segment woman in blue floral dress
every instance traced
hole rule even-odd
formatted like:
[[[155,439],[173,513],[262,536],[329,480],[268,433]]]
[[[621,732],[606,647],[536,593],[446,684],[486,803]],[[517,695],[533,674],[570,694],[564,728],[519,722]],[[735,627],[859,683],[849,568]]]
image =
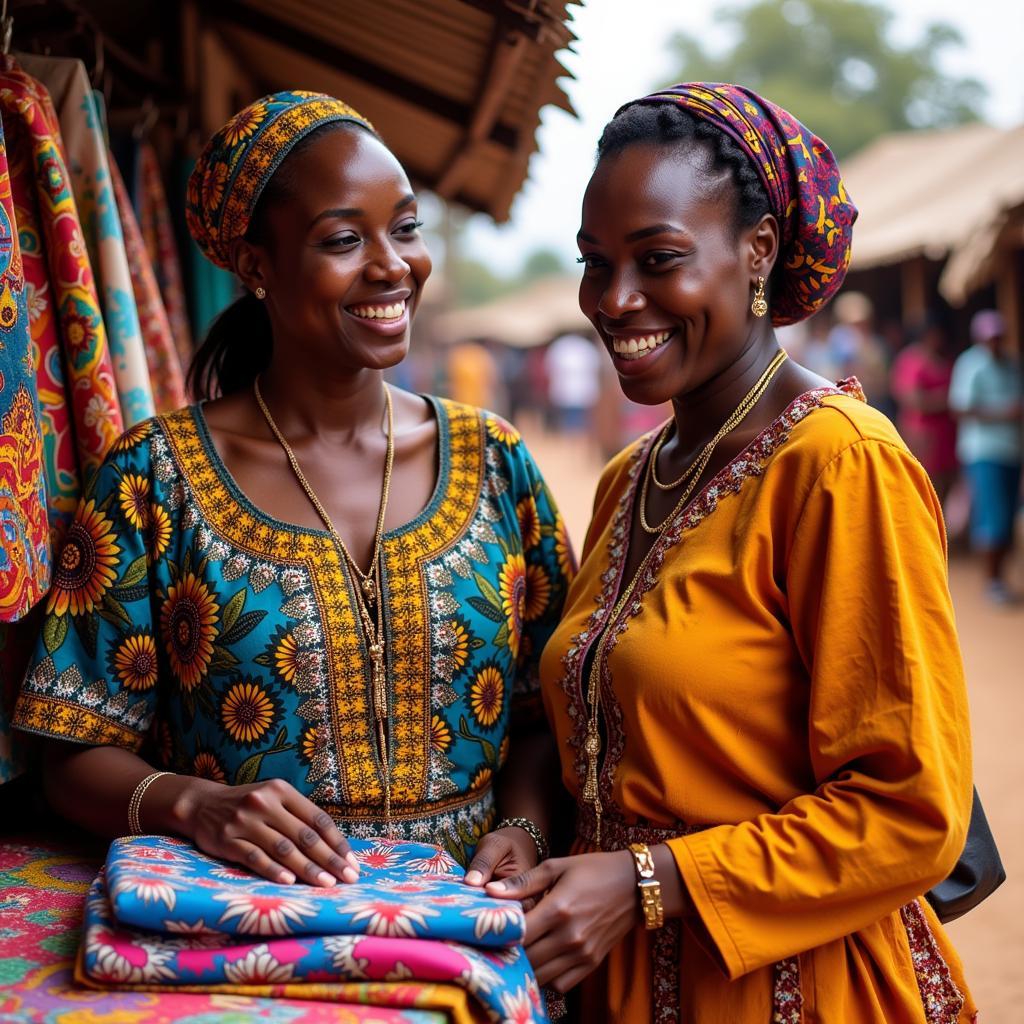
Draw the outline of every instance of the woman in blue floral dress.
[[[465,863],[486,834],[487,861],[502,875],[533,865],[539,854],[551,741],[544,730],[535,666],[558,619],[573,563],[564,527],[543,480],[515,430],[490,413],[389,388],[382,377],[408,350],[410,321],[430,268],[406,175],[363,117],[329,96],[291,92],[268,97],[243,110],[210,141],[189,184],[189,225],[198,244],[215,263],[234,270],[247,292],[215,325],[193,365],[193,385],[212,400],[132,427],[108,456],[78,510],[61,553],[38,650],[17,706],[16,725],[47,738],[46,788],[51,802],[62,814],[104,835],[141,831],[182,834],[208,852],[278,880],[328,885],[357,877],[344,836],[385,834],[439,844]],[[499,813],[520,821],[494,829]]]

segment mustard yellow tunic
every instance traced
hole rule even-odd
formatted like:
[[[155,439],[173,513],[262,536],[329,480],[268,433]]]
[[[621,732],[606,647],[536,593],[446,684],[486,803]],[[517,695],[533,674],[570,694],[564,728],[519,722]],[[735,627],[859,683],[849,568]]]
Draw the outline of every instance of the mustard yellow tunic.
[[[971,1021],[976,1013],[954,951],[921,895],[948,873],[962,850],[971,804],[971,763],[967,701],[946,573],[945,536],[939,505],[927,476],[884,417],[858,399],[856,382],[804,394],[703,490],[658,543],[638,597],[614,623],[607,622],[620,589],[635,498],[653,439],[648,435],[614,459],[601,478],[580,572],[568,595],[565,616],[541,659],[544,698],[560,744],[564,783],[579,800],[585,775],[586,673],[601,632],[612,629],[601,676],[604,742],[600,778],[604,809],[602,847],[617,850],[632,841],[668,842],[696,911],[652,934],[637,927],[584,987],[587,1022],[717,1024],[941,1024]],[[594,821],[581,806],[578,849],[593,848]]]

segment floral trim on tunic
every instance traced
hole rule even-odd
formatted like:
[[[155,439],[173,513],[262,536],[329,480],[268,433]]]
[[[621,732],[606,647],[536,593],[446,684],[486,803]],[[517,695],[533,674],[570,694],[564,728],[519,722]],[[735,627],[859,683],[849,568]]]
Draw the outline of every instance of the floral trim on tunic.
[[[906,930],[912,960],[925,1013],[926,1024],[956,1024],[964,1005],[964,997],[953,980],[950,970],[941,953],[919,902],[915,900],[902,908],[900,914]]]

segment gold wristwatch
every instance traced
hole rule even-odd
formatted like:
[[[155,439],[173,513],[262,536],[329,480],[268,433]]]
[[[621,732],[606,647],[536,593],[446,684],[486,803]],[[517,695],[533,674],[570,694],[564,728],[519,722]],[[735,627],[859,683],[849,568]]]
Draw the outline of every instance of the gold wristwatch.
[[[630,845],[629,849],[634,858],[638,879],[638,887],[645,926],[649,930],[661,928],[664,923],[664,912],[660,882],[654,879],[655,865],[649,847],[644,844],[636,843]]]

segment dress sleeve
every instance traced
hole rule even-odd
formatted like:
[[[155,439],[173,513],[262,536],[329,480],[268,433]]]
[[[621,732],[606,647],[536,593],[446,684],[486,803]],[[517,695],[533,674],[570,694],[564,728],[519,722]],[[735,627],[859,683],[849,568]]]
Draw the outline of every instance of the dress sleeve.
[[[539,661],[544,648],[560,619],[568,588],[576,570],[576,562],[565,524],[549,488],[525,446],[520,441],[521,471],[516,503],[525,565],[525,599],[523,615],[523,632],[519,650],[516,680],[512,700],[512,722],[514,727],[536,724],[544,719],[539,678]]]
[[[712,952],[731,978],[852,933],[921,895],[948,874],[962,851],[971,807],[971,760],[966,692],[946,574],[944,532],[938,501],[921,466],[903,449],[887,442],[860,439],[829,462],[812,488],[793,532],[786,579],[791,629],[809,680],[807,739],[812,791],[796,796],[777,811],[739,824],[720,826],[669,842]],[[804,735],[804,723],[793,723],[794,738]]]
[[[158,657],[151,612],[149,557],[166,545],[167,513],[153,501],[147,443],[125,449],[121,441],[99,469],[80,502],[61,548],[36,650],[16,706],[14,724],[24,731],[90,745],[114,745],[135,751],[141,747],[156,707]]]

